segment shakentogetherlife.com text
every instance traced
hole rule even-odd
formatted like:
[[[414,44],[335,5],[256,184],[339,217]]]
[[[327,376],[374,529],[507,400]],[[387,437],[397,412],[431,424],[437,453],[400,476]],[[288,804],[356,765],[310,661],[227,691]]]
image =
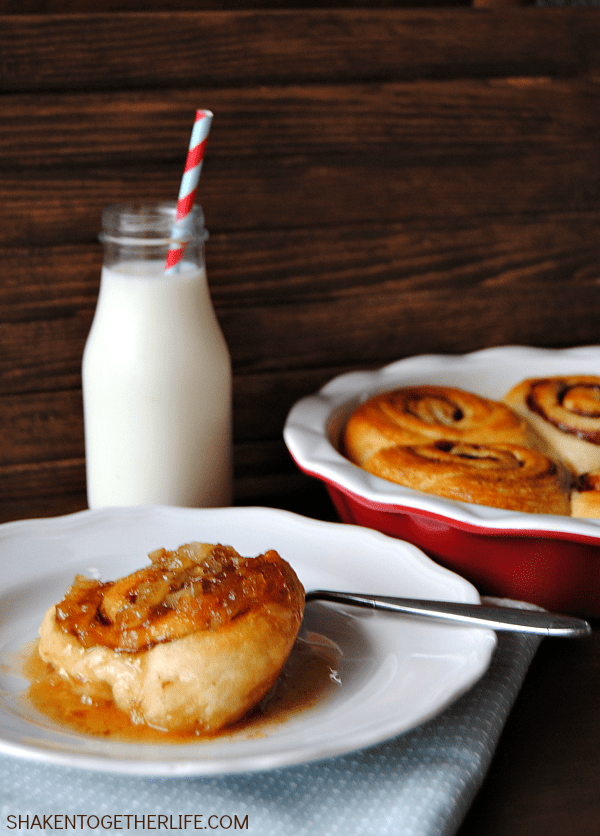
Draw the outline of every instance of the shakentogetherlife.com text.
[[[87,814],[32,814],[26,815],[8,814],[4,821],[5,832],[32,833],[69,831],[73,833],[106,832],[139,832],[162,831],[162,833],[180,831],[249,831],[249,816],[227,815],[179,814],[172,815],[156,814],[105,814],[101,815]]]

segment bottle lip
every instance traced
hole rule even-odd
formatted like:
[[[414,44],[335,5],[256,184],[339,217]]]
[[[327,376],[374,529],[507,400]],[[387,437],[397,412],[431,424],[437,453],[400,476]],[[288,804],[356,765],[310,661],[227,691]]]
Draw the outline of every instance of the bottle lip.
[[[203,242],[209,236],[204,226],[204,217],[201,205],[195,205],[187,216],[178,222],[176,218],[177,203],[173,201],[151,202],[132,202],[113,204],[105,208],[102,214],[102,231],[98,237],[101,242],[113,242],[133,246],[152,246],[163,247],[173,243],[189,242],[193,239]]]

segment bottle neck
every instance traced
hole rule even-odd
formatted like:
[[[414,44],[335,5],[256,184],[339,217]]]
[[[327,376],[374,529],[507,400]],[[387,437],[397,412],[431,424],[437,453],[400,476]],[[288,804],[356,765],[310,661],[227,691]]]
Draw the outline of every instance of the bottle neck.
[[[122,265],[131,264],[139,265],[145,262],[154,266],[162,262],[166,267],[168,251],[174,247],[184,248],[184,261],[199,268],[204,268],[204,243],[207,237],[201,207],[194,207],[186,219],[176,220],[176,203],[142,204],[130,204],[113,205],[104,211],[100,239],[104,246],[104,267],[123,270]]]

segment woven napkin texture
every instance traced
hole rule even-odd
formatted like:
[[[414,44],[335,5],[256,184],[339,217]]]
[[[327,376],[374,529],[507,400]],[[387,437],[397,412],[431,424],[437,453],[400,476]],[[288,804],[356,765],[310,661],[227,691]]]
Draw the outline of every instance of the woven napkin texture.
[[[482,679],[438,717],[399,737],[361,751],[315,763],[266,772],[194,778],[140,778],[59,767],[2,755],[0,759],[0,830],[1,834],[49,832],[62,829],[70,834],[107,833],[240,833],[258,836],[449,836],[457,831],[486,774],[502,730],[539,643],[538,637],[502,632],[490,667]]]

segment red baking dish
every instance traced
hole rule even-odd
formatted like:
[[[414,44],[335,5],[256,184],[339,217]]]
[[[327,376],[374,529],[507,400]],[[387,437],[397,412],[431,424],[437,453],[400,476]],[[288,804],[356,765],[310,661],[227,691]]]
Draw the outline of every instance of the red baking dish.
[[[511,346],[484,350],[465,355],[426,355],[409,358],[371,372],[356,372],[337,377],[316,393],[300,400],[288,413],[283,439],[300,470],[324,482],[342,522],[365,526],[415,544],[435,560],[471,581],[480,593],[530,602],[557,611],[570,612],[590,618],[600,617],[600,520],[523,513],[459,502],[416,491],[375,477],[348,461],[338,450],[339,437],[347,419],[358,404],[373,394],[398,386],[431,383],[455,386],[499,400],[514,384],[527,377],[567,374],[600,374],[600,346],[555,350]]]

